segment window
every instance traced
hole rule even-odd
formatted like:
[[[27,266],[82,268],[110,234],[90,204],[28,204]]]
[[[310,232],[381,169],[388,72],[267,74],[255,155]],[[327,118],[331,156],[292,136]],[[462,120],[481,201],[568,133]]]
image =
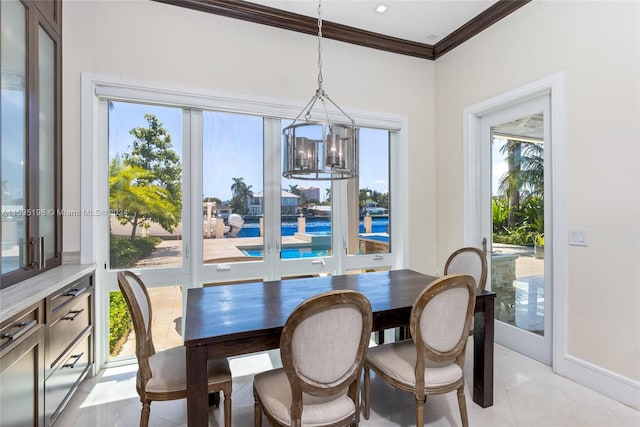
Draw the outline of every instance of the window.
[[[282,129],[290,123],[290,118],[277,116],[295,115],[299,106],[274,108],[272,104],[239,97],[238,101],[193,93],[125,85],[118,79],[83,75],[83,92],[98,95],[86,108],[102,125],[90,128],[95,142],[83,154],[84,177],[91,177],[83,183],[83,208],[102,208],[110,213],[105,217],[89,218],[83,217],[83,251],[92,248],[83,260],[95,260],[99,266],[96,276],[115,296],[118,291],[115,271],[126,267],[140,274],[148,289],[181,286],[182,292],[170,294],[184,302],[188,288],[211,284],[371,271],[402,267],[402,246],[391,245],[391,229],[396,237],[404,232],[400,219],[393,215],[395,203],[403,202],[402,196],[391,197],[403,179],[391,179],[402,152],[397,129],[403,120],[366,115],[360,128],[360,178],[340,181],[290,180],[282,177]],[[145,162],[160,146],[172,174],[152,162]],[[110,360],[109,346],[106,337],[100,339],[99,360]],[[107,318],[109,298],[104,298],[104,306],[97,309],[97,318]],[[133,249],[147,248],[128,259]],[[162,324],[180,323],[181,319],[173,318]],[[374,240],[368,247],[362,241],[366,239]],[[91,164],[95,155],[101,164]]]
[[[181,127],[182,109],[114,101],[109,103],[109,157],[108,161],[109,179],[109,269],[178,267],[182,265],[182,203],[182,131]]]
[[[203,228],[202,243],[203,263],[207,264],[231,262],[249,262],[263,259],[264,221],[264,151],[263,118],[255,116],[207,111],[203,113],[202,170],[202,216]]]

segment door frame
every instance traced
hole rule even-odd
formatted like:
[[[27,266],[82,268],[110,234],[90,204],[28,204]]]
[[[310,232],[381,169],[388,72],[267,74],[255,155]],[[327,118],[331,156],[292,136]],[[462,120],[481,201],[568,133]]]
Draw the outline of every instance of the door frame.
[[[553,247],[551,281],[553,299],[552,308],[552,350],[551,363],[554,371],[566,353],[567,271],[567,251],[568,239],[567,235],[565,193],[566,147],[566,113],[565,78],[564,73],[557,73],[545,78],[495,96],[465,108],[463,114],[463,245],[472,245],[481,241],[482,237],[478,214],[481,210],[480,173],[480,166],[489,159],[482,158],[481,145],[480,121],[482,116],[543,94],[548,94],[550,99],[551,154],[550,183],[552,206],[551,212],[552,242]]]

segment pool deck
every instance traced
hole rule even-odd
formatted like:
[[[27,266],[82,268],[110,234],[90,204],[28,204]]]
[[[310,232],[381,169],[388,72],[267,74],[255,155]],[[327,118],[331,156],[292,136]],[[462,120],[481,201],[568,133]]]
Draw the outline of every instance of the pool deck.
[[[239,247],[263,246],[263,237],[251,237],[249,238],[243,238],[203,239],[203,257],[204,263],[211,263],[249,261],[260,257],[250,257],[243,253]],[[139,261],[135,267],[149,267],[160,266],[164,267],[177,266],[181,265],[182,259],[182,240],[163,240],[160,244],[156,246],[152,254],[147,258]],[[283,236],[283,245],[295,245],[308,244],[308,241],[299,239],[293,236]]]

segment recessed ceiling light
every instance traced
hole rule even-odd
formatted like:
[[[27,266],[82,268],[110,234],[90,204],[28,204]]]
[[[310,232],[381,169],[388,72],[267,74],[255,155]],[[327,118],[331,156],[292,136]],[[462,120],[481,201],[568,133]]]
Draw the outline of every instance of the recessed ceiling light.
[[[388,8],[388,6],[384,4],[380,3],[374,10],[377,13],[382,14],[386,12]]]

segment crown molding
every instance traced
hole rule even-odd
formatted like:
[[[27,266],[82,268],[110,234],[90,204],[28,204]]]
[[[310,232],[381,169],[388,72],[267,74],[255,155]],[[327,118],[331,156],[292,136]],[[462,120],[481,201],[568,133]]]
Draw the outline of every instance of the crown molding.
[[[324,20],[323,25],[323,37],[352,44],[430,60],[434,60],[448,52],[532,0],[499,0],[499,1],[434,45],[425,44],[368,31]],[[287,30],[313,35],[317,34],[317,19],[315,18],[241,0],[152,0],[154,1],[218,15],[271,26]]]
[[[500,0],[438,42],[433,46],[434,52],[434,60],[455,48],[500,20],[531,1],[532,0]]]

